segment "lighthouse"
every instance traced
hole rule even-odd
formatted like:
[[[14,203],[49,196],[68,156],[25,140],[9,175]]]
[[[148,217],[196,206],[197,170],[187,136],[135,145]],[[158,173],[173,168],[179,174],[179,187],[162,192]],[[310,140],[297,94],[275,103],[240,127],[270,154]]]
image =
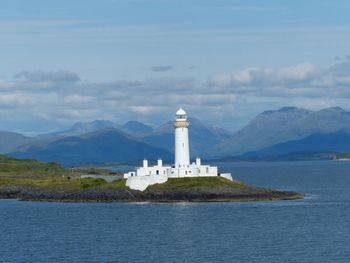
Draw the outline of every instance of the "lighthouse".
[[[175,132],[175,167],[187,167],[190,163],[189,144],[189,140],[188,129],[189,123],[187,119],[186,112],[181,108],[177,110],[174,124]]]
[[[138,168],[134,171],[128,172],[123,175],[126,180],[126,186],[132,189],[137,190],[144,191],[149,185],[165,183],[169,178],[200,177],[205,177],[220,176],[232,181],[232,177],[230,173],[218,173],[218,168],[215,166],[206,165],[201,163],[201,159],[197,157],[195,162],[191,163],[190,164],[189,142],[189,136],[188,132],[189,124],[186,113],[181,107],[175,114],[174,128],[175,130],[175,163],[171,165],[163,165],[162,159],[158,159],[157,163],[153,166],[149,165],[148,160],[144,159],[143,166]]]

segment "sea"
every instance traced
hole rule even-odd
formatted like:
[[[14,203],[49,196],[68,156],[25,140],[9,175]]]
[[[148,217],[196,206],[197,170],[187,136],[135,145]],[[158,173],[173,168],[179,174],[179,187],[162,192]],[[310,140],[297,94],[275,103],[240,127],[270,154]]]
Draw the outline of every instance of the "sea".
[[[305,199],[290,201],[280,201],[217,203],[174,203],[170,204],[144,203],[75,203],[29,202],[13,200],[0,200],[0,262],[156,262],[268,262],[350,262],[350,161],[320,161],[315,162],[243,162],[219,163],[220,170],[233,173],[234,178],[253,185],[295,191],[305,194]]]

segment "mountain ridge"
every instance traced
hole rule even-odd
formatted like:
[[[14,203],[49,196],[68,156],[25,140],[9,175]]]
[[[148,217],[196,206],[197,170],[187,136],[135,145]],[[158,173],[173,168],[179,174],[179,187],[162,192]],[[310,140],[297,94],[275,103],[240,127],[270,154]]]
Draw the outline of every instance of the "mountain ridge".
[[[50,142],[44,146],[35,146],[29,147],[26,151],[10,153],[10,156],[17,158],[34,158],[38,160],[47,162],[56,161],[65,166],[77,166],[93,164],[102,164],[111,162],[120,163],[140,160],[146,157],[150,159],[154,159],[161,158],[165,160],[169,160],[173,158],[173,155],[169,152],[163,149],[135,140],[131,137],[116,129],[110,128],[105,129],[85,134],[82,136],[69,136]]]
[[[229,156],[240,155],[246,152],[255,151],[276,144],[285,142],[291,140],[295,140],[304,138],[314,133],[329,133],[341,130],[350,130],[350,114],[338,107],[327,108],[317,111],[311,111],[294,107],[286,109],[285,107],[275,111],[266,111],[258,115],[243,128],[236,133],[228,140],[223,143],[215,146],[207,151],[207,157],[212,158],[216,158],[224,156]]]
[[[304,139],[315,134],[330,134],[338,132],[350,133],[350,113],[339,107],[333,107],[315,111],[290,106],[274,110],[265,111],[259,114],[238,132],[232,133],[216,126],[204,124],[196,118],[189,118],[190,124],[189,133],[191,158],[198,156],[208,160],[236,156],[241,156],[248,153],[263,151],[272,146]],[[127,141],[131,145],[141,144],[153,149],[157,152],[163,150],[166,157],[174,153],[174,135],[173,122],[169,121],[159,126],[155,126],[136,121],[130,121],[120,125],[109,121],[101,120],[83,123],[79,121],[66,130],[35,137],[27,137],[20,134],[0,132],[0,153],[13,153],[17,156],[29,157],[38,155],[40,151],[52,157],[50,161],[57,159],[64,159],[64,163],[69,163],[67,160],[50,152],[53,148],[66,147],[70,145],[79,145],[92,137],[96,144],[106,145],[109,139],[103,136],[107,132],[112,131],[117,138],[124,137],[120,144],[124,147],[124,151],[128,151],[129,146],[123,142]],[[82,155],[89,151],[91,157],[84,157],[82,163],[88,161],[93,162],[92,156],[96,157],[97,162],[101,162],[103,154],[100,152],[99,156],[85,148]],[[110,152],[112,147],[118,147],[115,141],[103,150]],[[134,149],[135,155],[127,155],[131,160],[141,158]],[[337,138],[327,135],[327,140],[337,140]],[[119,160],[115,154],[115,161],[126,161],[126,159]],[[61,151],[61,155],[70,155],[65,152]],[[105,156],[106,162],[113,161]],[[78,157],[74,156],[74,160],[78,163]],[[13,137],[5,137],[8,133]],[[142,158],[148,157],[146,153]],[[99,141],[98,136],[103,137]],[[157,157],[163,157],[162,153]],[[152,158],[156,156],[150,154]]]

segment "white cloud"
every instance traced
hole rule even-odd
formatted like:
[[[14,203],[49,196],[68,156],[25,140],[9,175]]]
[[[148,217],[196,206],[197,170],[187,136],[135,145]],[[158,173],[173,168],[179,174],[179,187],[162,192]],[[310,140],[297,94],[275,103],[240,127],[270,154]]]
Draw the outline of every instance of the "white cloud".
[[[286,85],[286,86],[302,84],[303,83],[307,83],[315,78],[319,77],[319,75],[323,73],[316,67],[308,63],[303,63],[295,66],[280,68],[281,69],[259,68],[257,67],[253,68],[249,68],[239,71],[228,74],[223,74],[214,76],[209,79],[209,84],[214,86],[229,87],[241,87],[258,86],[262,87],[267,86],[277,86]]]
[[[300,64],[293,66],[276,69],[266,68],[249,68],[239,71],[227,74],[222,74],[213,76],[208,80],[209,85],[213,87],[226,89],[236,94],[253,94],[257,96],[276,97],[282,97],[291,96],[296,97],[309,96],[313,97],[332,96],[338,96],[342,94],[350,97],[350,92],[349,88],[350,82],[350,62],[346,61],[337,64],[328,68],[321,68],[311,64],[307,63]]]
[[[76,94],[71,94],[73,95],[69,95],[65,97],[64,98],[64,102],[69,103],[86,103],[91,102],[94,98],[90,96],[84,96]]]
[[[202,83],[190,77],[174,78],[158,78],[142,80],[123,80],[112,82],[104,82],[96,83],[80,82],[77,74],[65,71],[53,72],[34,72],[17,74],[21,81],[16,78],[0,82],[0,107],[2,116],[32,116],[66,125],[71,124],[76,121],[86,121],[96,119],[106,119],[118,122],[134,119],[155,123],[159,123],[170,119],[177,107],[183,106],[194,116],[208,122],[236,129],[241,126],[250,118],[264,110],[290,105],[315,109],[325,106],[339,106],[347,108],[347,102],[350,97],[350,61],[343,61],[327,68],[320,68],[314,65],[306,63],[277,69],[265,68],[249,68],[229,74],[224,74],[213,76],[208,83]]]

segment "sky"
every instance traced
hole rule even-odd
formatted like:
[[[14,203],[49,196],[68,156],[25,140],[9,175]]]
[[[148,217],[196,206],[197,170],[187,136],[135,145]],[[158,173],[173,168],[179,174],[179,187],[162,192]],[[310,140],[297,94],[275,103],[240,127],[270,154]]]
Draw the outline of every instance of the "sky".
[[[241,128],[260,112],[288,106],[295,106],[314,110],[338,106],[350,111],[350,1],[344,0],[219,0],[59,0],[0,0],[0,129],[30,134],[35,134],[63,129],[78,121],[88,121],[103,119],[121,123],[131,119],[154,124],[160,124],[174,118],[174,113],[178,107],[183,107],[191,117],[195,117],[208,124],[213,124],[234,131]]]

